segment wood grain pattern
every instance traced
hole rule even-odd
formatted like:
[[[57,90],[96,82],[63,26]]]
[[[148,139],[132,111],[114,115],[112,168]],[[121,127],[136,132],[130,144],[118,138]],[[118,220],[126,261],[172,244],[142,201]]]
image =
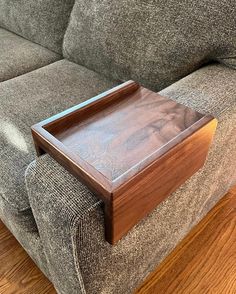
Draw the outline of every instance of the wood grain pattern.
[[[0,220],[0,293],[3,294],[57,294],[52,285],[40,271],[31,259],[26,253],[10,232],[6,228]]]
[[[77,155],[87,162],[112,182],[122,175],[160,149],[181,134],[204,116],[184,106],[141,87],[132,95],[128,96],[120,101],[100,111],[95,113],[90,117],[83,120],[79,125],[77,122],[68,129],[60,129],[59,133],[54,133],[55,137]]]
[[[183,183],[203,166],[211,141],[213,133],[216,127],[216,121],[214,120],[204,126],[199,130],[177,145],[155,161],[130,181],[124,184],[115,191],[113,201],[111,202],[112,208],[106,211],[105,217],[108,219],[105,223],[108,227],[111,223],[112,226],[105,231],[113,235],[107,237],[107,239],[118,240],[131,228],[140,220],[144,217],[166,198],[169,194],[173,192]],[[112,215],[109,214],[112,210]]]
[[[143,284],[136,292],[136,294],[193,294],[205,294],[209,293],[220,294],[232,294],[236,293],[236,200],[236,187],[223,198],[191,232],[174,250],[162,263],[155,272],[151,274]]]
[[[38,154],[48,152],[61,164],[81,180],[105,202],[106,239],[112,244],[114,244],[157,205],[203,165],[216,127],[216,121],[213,117],[199,113],[138,85],[134,81],[129,81],[111,90],[32,127],[32,132]]]

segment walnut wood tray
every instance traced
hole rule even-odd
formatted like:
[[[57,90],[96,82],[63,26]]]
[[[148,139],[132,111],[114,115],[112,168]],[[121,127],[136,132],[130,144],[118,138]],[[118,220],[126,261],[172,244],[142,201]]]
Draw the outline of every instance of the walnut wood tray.
[[[140,86],[131,80],[117,87],[33,126],[32,132],[37,152],[39,156],[46,152],[53,157],[70,172],[86,184],[105,204],[105,216],[106,240],[112,244],[114,244],[171,193],[175,190],[199,169],[204,163],[218,121],[211,116],[204,115]]]

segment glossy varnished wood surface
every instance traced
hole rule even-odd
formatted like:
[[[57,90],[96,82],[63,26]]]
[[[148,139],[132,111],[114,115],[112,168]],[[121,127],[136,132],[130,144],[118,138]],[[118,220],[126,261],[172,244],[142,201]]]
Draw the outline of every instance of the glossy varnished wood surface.
[[[0,221],[0,294],[57,294],[52,285],[36,266],[29,256],[26,253],[14,237]]]
[[[136,292],[136,294],[203,294],[211,293],[218,294],[232,294],[236,293],[236,186],[223,198],[174,250],[162,263],[155,272],[150,275],[143,284]]]
[[[105,216],[108,220],[105,222],[106,226],[113,226],[107,228],[106,233],[112,234],[106,239],[117,241],[139,221],[146,216],[169,195],[173,192],[190,177],[202,167],[206,158],[216,126],[216,121],[213,120],[191,135],[155,161],[130,181],[120,187],[114,193],[111,209],[107,211],[105,206]]]
[[[76,122],[69,128],[59,130],[53,135],[73,152],[91,165],[111,181],[113,181],[151,156],[158,150],[165,147],[172,140],[179,136],[184,135],[183,132],[203,117],[203,115],[171,100],[161,96],[147,89],[141,87],[116,103],[110,105],[86,119],[80,123]],[[141,167],[145,167],[146,163]]]
[[[69,109],[32,127],[33,135],[39,155],[45,152],[50,152],[65,162],[61,157],[68,157],[71,163],[67,165],[69,170],[73,164],[80,168],[74,167],[74,171],[98,191],[102,193],[106,190],[110,192],[131,178],[157,158],[164,154],[212,119],[210,116],[205,116],[178,103],[142,87],[133,81],[129,81],[85,102]]]
[[[216,127],[216,120],[208,115],[203,115],[189,108],[140,86],[131,80],[121,85],[32,127],[32,132],[38,154],[47,152],[72,173],[82,181],[105,202],[105,214],[106,236],[107,241],[114,244],[120,239],[139,221],[149,213],[172,192],[177,188],[203,165]]]

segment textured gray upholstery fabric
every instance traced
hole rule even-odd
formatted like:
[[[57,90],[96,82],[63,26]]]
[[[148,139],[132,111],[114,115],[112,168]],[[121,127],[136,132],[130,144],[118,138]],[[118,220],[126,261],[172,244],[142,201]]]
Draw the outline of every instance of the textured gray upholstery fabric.
[[[0,0],[0,27],[5,28],[15,33],[58,53],[62,53],[62,44],[63,38],[69,19],[70,13],[75,0]]]
[[[10,79],[28,72],[39,68],[61,59],[61,56],[41,46],[27,40],[15,34],[4,29],[0,29],[0,82]]]
[[[127,294],[132,292],[157,265],[202,218],[231,187],[235,182],[236,176],[236,71],[221,65],[211,65],[197,71],[162,91],[162,94],[202,112],[215,114],[219,121],[218,129],[205,166],[151,213],[132,230],[117,245],[112,246],[104,240],[104,225],[102,203],[84,186],[47,155],[41,157],[30,165],[26,174],[26,180],[29,199],[44,246],[44,250],[48,261],[48,268],[53,282],[60,294],[98,293],[105,294]]]
[[[32,143],[30,127],[34,124],[44,119],[60,112],[107,89],[112,88],[115,83],[99,76],[95,73],[80,66],[65,60],[62,60],[19,77],[0,83],[0,164],[1,168],[0,185],[0,195],[16,209],[23,211],[29,207],[29,205],[24,183],[24,173],[28,164],[35,158],[33,142]]]
[[[225,58],[229,64],[235,65],[236,47],[236,20],[235,16],[236,4],[235,0],[221,1],[215,0],[211,1],[207,0],[200,1],[194,0],[181,1],[169,0],[102,0],[76,0],[64,41],[64,56],[70,60],[113,78],[124,80],[132,79],[140,82],[148,87],[159,90],[169,85],[198,68],[202,64],[210,60]]]
[[[46,275],[50,278],[50,274],[47,268],[47,261],[44,252],[41,240],[39,236],[36,224],[33,217],[31,209],[27,209],[24,211],[19,212],[6,202],[0,195],[0,218],[3,222],[13,234],[34,261],[44,273]]]

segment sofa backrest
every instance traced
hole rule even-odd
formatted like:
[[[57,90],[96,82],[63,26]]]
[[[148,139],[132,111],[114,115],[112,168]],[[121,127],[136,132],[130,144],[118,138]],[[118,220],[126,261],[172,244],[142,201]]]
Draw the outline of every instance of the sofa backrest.
[[[62,53],[62,43],[65,31],[68,24],[69,18],[74,2],[74,0],[0,0],[0,27],[7,29],[25,38],[41,45],[58,53]]]
[[[230,0],[188,0],[184,1],[166,0],[76,0],[65,36],[63,50],[66,58],[112,78],[124,80],[133,79],[152,89],[159,90],[193,71],[204,63],[212,60],[236,56],[236,0]]]

